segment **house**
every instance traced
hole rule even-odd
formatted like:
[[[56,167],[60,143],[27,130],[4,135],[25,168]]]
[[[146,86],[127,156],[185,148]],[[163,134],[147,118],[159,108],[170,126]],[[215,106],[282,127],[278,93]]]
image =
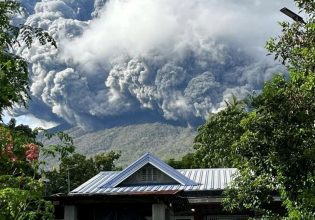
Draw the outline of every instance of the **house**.
[[[222,192],[232,179],[236,169],[232,168],[206,169],[180,169],[176,170],[165,163],[150,153],[146,153],[122,171],[106,171],[100,173],[70,192],[67,196],[52,196],[51,198],[56,206],[56,210],[64,210],[59,219],[74,220],[87,220],[91,219],[100,220],[191,220],[247,219],[248,215],[244,214],[232,215],[224,212],[221,205],[222,199]]]

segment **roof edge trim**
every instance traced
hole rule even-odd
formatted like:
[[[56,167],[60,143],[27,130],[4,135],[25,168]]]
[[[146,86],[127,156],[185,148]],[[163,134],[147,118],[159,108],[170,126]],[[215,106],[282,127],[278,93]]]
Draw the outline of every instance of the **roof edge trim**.
[[[145,154],[131,164],[123,170],[117,175],[105,182],[100,188],[109,187],[113,188],[116,187],[121,183],[140,169],[147,164],[151,164],[152,165],[168,176],[173,179],[180,184],[184,186],[190,186],[199,185],[193,181],[176,170],[167,164],[156,157],[149,153],[145,153]]]

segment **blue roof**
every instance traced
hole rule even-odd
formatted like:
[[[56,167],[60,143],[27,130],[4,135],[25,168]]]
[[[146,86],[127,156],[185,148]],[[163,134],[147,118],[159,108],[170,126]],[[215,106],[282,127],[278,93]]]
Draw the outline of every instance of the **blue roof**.
[[[182,190],[187,192],[194,191],[211,191],[224,190],[234,178],[234,174],[238,171],[234,168],[217,168],[213,169],[181,169],[176,171],[195,182],[199,185],[188,186],[178,185],[156,185],[128,186],[106,187],[103,185],[118,176],[120,172],[118,171],[109,171],[101,172],[89,180],[70,192],[70,195],[104,194],[108,195],[141,193],[146,192],[161,192],[171,190]]]
[[[102,188],[111,188],[116,187],[125,180],[144,166],[148,164],[150,164],[183,186],[194,186],[199,184],[195,182],[188,178],[184,175],[178,171],[168,165],[156,157],[149,153],[146,153],[138,159],[116,175],[114,175],[106,181],[105,181],[101,187]]]
[[[75,189],[71,191],[69,195],[84,195],[99,194],[109,195],[126,194],[149,193],[153,193],[167,191],[184,191],[188,192],[195,191],[211,191],[224,190],[233,179],[237,169],[233,168],[200,169],[184,169],[176,170],[157,158],[147,152],[141,157],[122,171],[111,171],[101,172]],[[158,169],[165,174],[176,181],[179,184],[172,184],[140,185],[128,186],[120,185],[121,183],[140,169],[147,164],[150,164]]]

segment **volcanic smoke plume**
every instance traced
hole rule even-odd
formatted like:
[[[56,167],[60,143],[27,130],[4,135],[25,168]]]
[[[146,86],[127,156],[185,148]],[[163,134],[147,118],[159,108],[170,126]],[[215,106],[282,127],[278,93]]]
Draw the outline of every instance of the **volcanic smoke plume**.
[[[94,128],[130,118],[135,122],[139,120],[165,120],[170,122],[193,123],[205,119],[210,112],[216,111],[224,106],[224,100],[232,94],[242,98],[253,92],[261,89],[264,82],[275,73],[285,70],[271,59],[263,48],[265,41],[271,36],[275,36],[279,30],[276,21],[283,19],[278,11],[283,6],[282,2],[270,0],[193,0],[189,1],[175,0],[94,0],[43,0],[39,2],[32,0],[22,0],[29,14],[15,18],[21,22],[47,30],[58,41],[58,49],[53,48],[49,45],[41,46],[37,42],[31,50],[23,46],[17,49],[18,53],[31,62],[31,94],[33,98],[29,110],[36,117],[48,120],[63,121],[86,128]],[[17,114],[26,114],[21,110],[17,110]]]

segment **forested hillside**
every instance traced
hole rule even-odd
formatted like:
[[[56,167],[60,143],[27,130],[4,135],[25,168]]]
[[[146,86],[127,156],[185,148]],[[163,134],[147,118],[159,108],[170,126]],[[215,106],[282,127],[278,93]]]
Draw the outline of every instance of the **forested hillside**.
[[[121,156],[117,164],[124,167],[137,158],[145,152],[150,152],[164,160],[171,158],[179,158],[188,152],[192,151],[192,144],[194,136],[196,135],[195,128],[188,128],[182,127],[159,123],[144,123],[146,124],[131,125],[118,127],[92,132],[85,131],[77,127],[64,131],[74,138],[74,144],[76,147],[77,151],[85,155],[90,156],[103,151],[108,151],[112,150],[121,152]],[[54,141],[51,139],[50,143]]]

